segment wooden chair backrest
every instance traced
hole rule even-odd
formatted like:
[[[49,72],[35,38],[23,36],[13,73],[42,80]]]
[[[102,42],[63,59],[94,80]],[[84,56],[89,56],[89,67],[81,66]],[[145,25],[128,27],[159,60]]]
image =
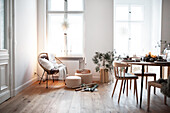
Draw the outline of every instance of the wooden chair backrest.
[[[113,65],[114,69],[114,73],[115,77],[124,77],[126,72],[126,68],[129,67],[130,67],[130,65],[124,64],[118,62],[114,62]]]
[[[141,59],[141,57],[135,56],[134,57],[130,57],[130,59]]]
[[[141,57],[136,56],[134,57],[129,57],[132,59],[141,59]],[[144,72],[148,72],[148,65],[146,65],[144,69]],[[132,74],[132,64],[130,67],[130,71]]]

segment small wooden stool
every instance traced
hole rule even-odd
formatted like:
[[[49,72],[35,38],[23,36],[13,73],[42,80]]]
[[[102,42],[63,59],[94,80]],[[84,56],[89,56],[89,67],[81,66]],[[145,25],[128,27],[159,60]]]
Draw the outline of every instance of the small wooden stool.
[[[162,86],[162,85],[154,81],[150,81],[149,83],[148,81],[148,94],[147,107],[147,111],[149,111],[150,103],[150,90],[151,86],[158,87],[156,88],[161,88]],[[166,106],[166,96],[164,96],[164,103]]]

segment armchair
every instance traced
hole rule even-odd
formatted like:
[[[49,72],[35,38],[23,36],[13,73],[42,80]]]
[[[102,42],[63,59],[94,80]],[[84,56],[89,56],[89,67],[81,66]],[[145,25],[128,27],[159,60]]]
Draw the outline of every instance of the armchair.
[[[58,72],[60,75],[60,71],[64,70],[64,73],[61,73],[66,75],[67,73],[67,69],[65,65],[64,67],[64,64],[60,61],[61,60],[55,57],[53,59],[49,59],[49,54],[47,53],[40,53],[38,57],[38,62],[40,66],[41,66],[44,71],[40,79],[39,85],[40,84],[41,84],[42,79],[43,81],[43,77],[45,73],[46,72],[47,72],[46,81],[46,88],[48,88],[48,75],[52,75],[53,81],[54,83],[54,79],[53,74],[57,74]],[[65,81],[65,76],[62,75],[62,77]]]

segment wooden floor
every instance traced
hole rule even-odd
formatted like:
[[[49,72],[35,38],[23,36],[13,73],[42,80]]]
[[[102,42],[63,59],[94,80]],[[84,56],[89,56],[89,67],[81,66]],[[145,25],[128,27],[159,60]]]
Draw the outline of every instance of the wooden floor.
[[[119,81],[113,98],[111,98],[112,91],[114,83],[110,84],[106,83],[104,84],[100,84],[97,92],[76,92],[72,90],[65,88],[64,83],[61,81],[55,81],[54,84],[51,80],[49,83],[50,88],[48,89],[45,88],[45,83],[42,83],[40,86],[37,82],[25,89],[20,93],[16,96],[1,104],[0,107],[0,113],[142,113],[146,112],[147,93],[145,89],[144,90],[143,102],[142,109],[139,108],[139,105],[136,104],[135,96],[133,94],[133,90],[130,90],[129,93],[128,97],[126,97],[126,93],[122,94],[119,105],[118,105],[117,101],[120,88],[120,81]],[[157,88],[157,95],[154,95],[152,89],[151,92],[151,100],[150,113],[170,113],[170,99],[167,99],[167,104],[169,105],[164,105],[163,102],[163,96]],[[138,97],[140,93],[140,86],[138,86]]]

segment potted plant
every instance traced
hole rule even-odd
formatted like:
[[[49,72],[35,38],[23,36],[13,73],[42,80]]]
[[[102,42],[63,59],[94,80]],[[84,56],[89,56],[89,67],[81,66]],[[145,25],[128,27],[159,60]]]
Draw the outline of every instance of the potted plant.
[[[103,68],[104,72],[107,72],[108,74],[108,70],[112,75],[113,66],[114,56],[114,52],[112,51],[108,51],[110,52],[103,53],[99,52],[95,52],[95,54],[93,58],[92,59],[93,63],[96,64],[95,70],[97,71],[95,72],[100,72]],[[108,80],[104,80],[103,78],[104,82],[108,82]],[[107,77],[106,79],[108,79]],[[100,75],[101,77],[101,74]]]

